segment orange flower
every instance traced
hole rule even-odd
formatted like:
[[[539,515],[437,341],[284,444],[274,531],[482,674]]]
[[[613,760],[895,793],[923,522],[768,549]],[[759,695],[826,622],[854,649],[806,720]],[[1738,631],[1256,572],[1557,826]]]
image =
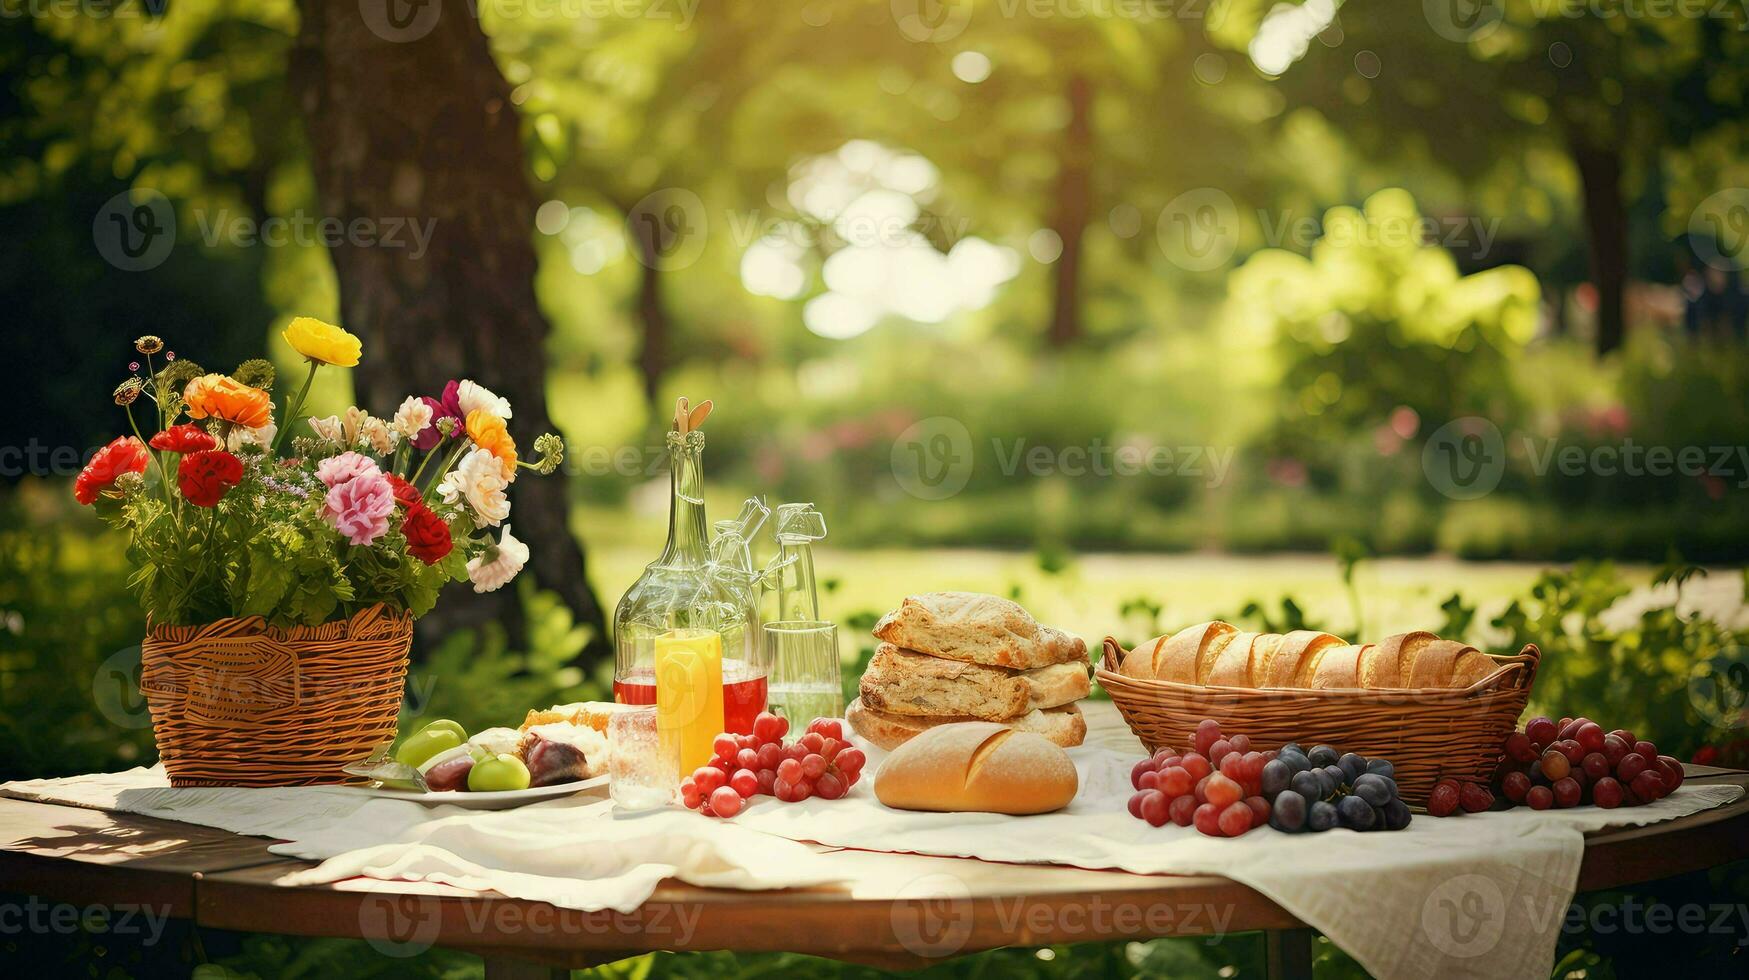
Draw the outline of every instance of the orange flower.
[[[513,481],[516,475],[517,453],[515,444],[507,429],[504,420],[482,409],[476,409],[466,414],[465,429],[469,438],[479,447],[487,450],[500,461],[506,482]]]
[[[253,429],[272,423],[272,405],[270,395],[266,391],[245,385],[226,375],[216,373],[203,375],[189,382],[183,396],[189,416],[195,419],[214,417]]]

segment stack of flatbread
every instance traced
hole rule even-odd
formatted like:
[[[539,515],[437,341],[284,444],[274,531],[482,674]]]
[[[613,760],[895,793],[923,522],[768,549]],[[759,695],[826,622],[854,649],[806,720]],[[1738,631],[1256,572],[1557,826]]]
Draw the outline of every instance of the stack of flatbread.
[[[907,597],[898,609],[883,617],[872,632],[881,642],[860,682],[860,696],[847,709],[847,720],[860,735],[884,749],[891,749],[930,727],[954,722],[989,721],[1041,735],[1061,746],[1080,745],[1087,729],[1076,703],[1090,692],[1088,656],[1084,640],[1038,623],[1018,603],[988,594],[944,592]]]

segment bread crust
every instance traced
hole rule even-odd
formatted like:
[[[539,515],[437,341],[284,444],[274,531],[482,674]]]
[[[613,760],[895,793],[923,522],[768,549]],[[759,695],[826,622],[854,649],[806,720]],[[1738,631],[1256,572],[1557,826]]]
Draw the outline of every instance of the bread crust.
[[[1345,689],[1358,687],[1358,667],[1360,659],[1371,645],[1346,645],[1322,649],[1312,666],[1309,681],[1304,686],[1314,689]]]
[[[1031,691],[1025,680],[1016,671],[930,656],[882,642],[860,680],[860,695],[866,706],[891,714],[935,716],[950,715],[997,721],[1015,717],[1028,711]]]
[[[1241,632],[1233,636],[1221,649],[1210,665],[1204,683],[1213,686],[1251,687],[1251,659],[1255,648],[1262,635],[1254,632]]]
[[[1041,624],[1014,601],[987,594],[964,592],[938,592],[906,597],[896,609],[883,616],[872,632],[876,637],[903,648],[938,657],[988,665],[1026,669],[1087,658],[1085,641]]]
[[[1172,635],[1162,635],[1139,645],[1134,649],[1125,654],[1116,671],[1125,676],[1137,679],[1153,679],[1159,676],[1160,665],[1166,647],[1172,638]]]
[[[1283,635],[1280,641],[1263,659],[1260,665],[1253,665],[1253,679],[1260,688],[1290,688],[1294,686],[1302,662],[1329,647],[1346,645],[1346,641],[1332,634],[1309,630],[1296,630]]]
[[[1063,749],[1038,735],[987,722],[961,722],[934,727],[892,751],[876,772],[873,790],[883,805],[903,809],[942,812],[991,812],[1011,814],[1033,814],[1054,811],[1071,803],[1078,788],[1078,773]]]
[[[1198,665],[1204,652],[1213,639],[1237,632],[1235,627],[1220,621],[1211,621],[1188,627],[1172,635],[1163,648],[1152,676],[1156,679],[1187,684],[1197,683]]]
[[[1415,688],[1465,688],[1493,671],[1496,665],[1493,660],[1470,645],[1456,641],[1436,639],[1415,651],[1411,666],[1407,669],[1405,686]]]
[[[1409,687],[1407,666],[1412,663],[1417,653],[1428,644],[1437,641],[1438,637],[1428,631],[1411,631],[1388,637],[1368,650],[1360,662],[1358,676],[1359,686],[1369,688],[1396,688]]]
[[[860,697],[852,701],[846,712],[846,719],[854,731],[878,747],[889,751],[903,744],[922,732],[941,725],[980,720],[966,717],[944,716],[932,717],[889,714],[868,707]],[[996,723],[1015,730],[1035,733],[1060,746],[1071,747],[1082,744],[1086,735],[1086,724],[1078,706],[1072,703],[1058,707],[1034,709],[1014,718]]]

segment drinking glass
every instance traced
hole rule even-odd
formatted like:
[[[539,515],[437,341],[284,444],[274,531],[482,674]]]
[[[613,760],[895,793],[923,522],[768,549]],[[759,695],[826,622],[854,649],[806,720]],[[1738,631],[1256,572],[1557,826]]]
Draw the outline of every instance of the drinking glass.
[[[665,738],[657,723],[658,709],[652,705],[616,711],[609,718],[608,733],[611,749],[609,764],[610,794],[617,808],[630,811],[657,809],[673,802],[680,775],[678,744],[673,738]]]
[[[841,718],[844,712],[836,625],[830,622],[810,620],[792,620],[765,624],[763,628],[768,649],[768,661],[772,666],[767,697],[771,712],[787,716],[794,730],[816,718]]]

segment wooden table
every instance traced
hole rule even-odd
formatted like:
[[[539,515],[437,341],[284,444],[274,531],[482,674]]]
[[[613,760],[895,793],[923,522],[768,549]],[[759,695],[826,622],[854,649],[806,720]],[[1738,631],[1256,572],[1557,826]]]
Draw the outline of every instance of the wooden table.
[[[540,903],[433,888],[423,893],[383,893],[351,883],[291,888],[274,882],[310,864],[269,854],[269,840],[149,818],[0,798],[0,890],[81,905],[151,905],[158,913],[219,929],[300,935],[365,938],[383,955],[404,957],[438,944],[483,955],[489,977],[545,976],[656,950],[792,951],[892,969],[914,969],[950,956],[1000,947],[1267,931],[1270,972],[1283,976],[1309,976],[1312,931],[1272,901],[1247,887],[1221,877],[1153,875],[851,851],[829,855],[845,871],[846,884],[771,892],[744,892],[666,883],[634,914],[585,913]],[[1690,872],[1749,856],[1748,799],[1673,821],[1589,835],[1578,890],[1611,888]],[[1090,739],[1140,752],[1108,703],[1090,704]],[[1749,784],[1749,774],[1689,766],[1691,781]]]

